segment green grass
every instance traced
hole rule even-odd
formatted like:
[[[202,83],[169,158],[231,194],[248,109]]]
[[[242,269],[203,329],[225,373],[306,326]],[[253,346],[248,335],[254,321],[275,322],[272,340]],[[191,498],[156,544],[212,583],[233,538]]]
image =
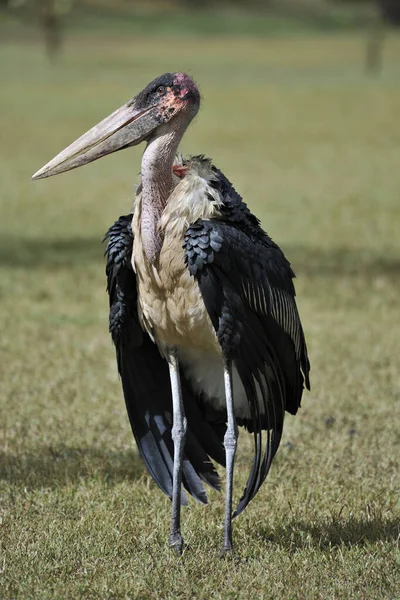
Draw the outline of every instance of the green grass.
[[[1,195],[0,246],[0,595],[1,599],[119,598],[392,599],[399,598],[399,419],[400,171],[399,167],[400,39],[387,39],[383,74],[368,80],[362,72],[364,41],[361,37],[330,37],[291,40],[211,39],[74,39],[57,66],[47,65],[40,45],[7,43],[0,46],[0,183]],[[30,183],[29,176],[72,140],[141,89],[150,79],[166,70],[188,70],[200,83],[204,101],[200,115],[184,139],[184,151],[209,154],[235,184],[275,240],[283,247],[297,274],[298,301],[312,359],[312,392],[305,395],[299,416],[287,418],[283,442],[267,482],[245,513],[235,521],[236,557],[232,560],[219,560],[223,496],[211,491],[209,507],[192,504],[183,513],[183,532],[189,547],[180,559],[167,548],[170,503],[151,482],[138,457],[127,421],[107,326],[107,308],[101,238],[110,223],[130,209],[132,188],[140,166],[140,149],[132,149],[52,180]],[[236,499],[245,484],[251,455],[249,441],[243,434],[235,480]]]

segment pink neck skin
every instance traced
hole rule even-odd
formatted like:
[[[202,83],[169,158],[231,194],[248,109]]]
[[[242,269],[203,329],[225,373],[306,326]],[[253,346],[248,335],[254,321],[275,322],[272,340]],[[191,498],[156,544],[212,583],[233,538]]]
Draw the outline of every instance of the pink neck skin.
[[[163,242],[163,237],[158,228],[158,223],[174,185],[172,168],[178,146],[186,127],[181,130],[167,131],[163,134],[149,140],[143,155],[141,169],[142,193],[141,228],[142,246],[147,259],[152,265],[157,261]]]

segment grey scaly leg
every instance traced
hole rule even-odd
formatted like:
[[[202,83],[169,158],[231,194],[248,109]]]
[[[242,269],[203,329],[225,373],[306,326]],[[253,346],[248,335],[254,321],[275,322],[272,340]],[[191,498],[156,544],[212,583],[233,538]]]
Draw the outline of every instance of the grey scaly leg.
[[[226,456],[226,487],[225,510],[224,533],[223,553],[227,552],[232,550],[232,503],[233,481],[234,459],[237,445],[238,431],[234,414],[233,399],[232,372],[232,362],[228,359],[224,359],[224,378],[227,413],[227,429],[224,438],[224,444]]]
[[[182,463],[184,446],[187,427],[187,422],[184,413],[180,381],[178,360],[175,349],[170,349],[168,353],[168,360],[172,393],[173,411],[173,418],[172,437],[174,444],[173,490],[172,495],[172,508],[171,531],[169,538],[169,545],[182,554],[183,542],[180,530],[181,488],[182,478]]]

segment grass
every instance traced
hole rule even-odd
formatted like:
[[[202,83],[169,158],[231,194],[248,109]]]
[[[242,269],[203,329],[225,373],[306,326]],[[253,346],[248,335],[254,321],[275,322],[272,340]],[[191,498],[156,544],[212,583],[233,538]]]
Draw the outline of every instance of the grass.
[[[1,215],[0,228],[0,595],[1,599],[124,598],[399,599],[399,402],[400,392],[398,327],[400,282],[399,127],[400,85],[399,38],[388,38],[382,77],[368,80],[362,71],[363,39],[355,35],[264,40],[240,39],[109,39],[75,38],[56,67],[47,64],[38,45],[7,42],[0,46]],[[52,180],[30,183],[30,175],[73,139],[129,98],[158,73],[186,69],[200,82],[204,100],[200,115],[184,139],[183,149],[192,153],[206,152],[228,175],[290,259],[297,274],[298,300],[312,359],[312,392],[305,395],[299,416],[287,418],[283,442],[268,481],[234,527],[236,555],[234,560],[219,560],[223,496],[211,491],[207,508],[192,503],[183,515],[183,532],[189,547],[180,559],[166,546],[170,504],[151,482],[138,457],[126,417],[109,336],[101,237],[111,223],[130,209],[132,188],[141,161],[139,148],[124,152]],[[238,498],[245,482],[251,457],[249,441],[243,434],[234,487]]]

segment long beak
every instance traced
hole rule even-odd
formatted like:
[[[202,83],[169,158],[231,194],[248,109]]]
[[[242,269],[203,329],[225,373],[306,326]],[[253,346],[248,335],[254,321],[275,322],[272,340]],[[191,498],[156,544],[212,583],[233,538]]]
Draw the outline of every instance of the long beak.
[[[32,176],[32,180],[49,177],[84,165],[125,147],[135,145],[146,139],[155,128],[160,125],[160,120],[156,118],[160,108],[154,105],[140,111],[135,108],[135,100],[131,100],[100,122],[61,152]]]

